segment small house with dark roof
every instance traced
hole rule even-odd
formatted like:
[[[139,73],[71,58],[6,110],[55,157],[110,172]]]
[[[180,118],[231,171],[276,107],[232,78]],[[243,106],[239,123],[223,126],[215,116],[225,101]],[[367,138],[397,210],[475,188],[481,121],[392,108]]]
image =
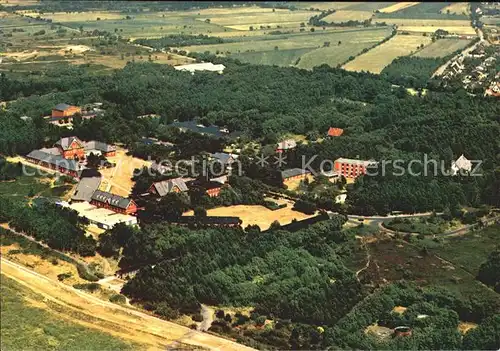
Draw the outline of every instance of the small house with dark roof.
[[[327,133],[328,136],[331,137],[337,137],[342,135],[344,131],[343,129],[339,128],[330,127]]]
[[[159,162],[155,161],[151,164],[150,168],[152,171],[160,173],[162,175],[171,173],[173,169],[172,168],[169,164],[164,162]]]
[[[66,159],[59,155],[43,151],[44,150],[32,150],[26,157],[27,160],[35,164],[55,170],[73,177],[78,178],[79,174],[78,173],[86,168],[74,160],[70,159]]]
[[[135,214],[138,209],[137,204],[131,199],[127,198],[104,191],[96,190],[91,197],[91,204],[97,207],[104,208],[111,210],[118,213],[127,214]]]
[[[52,115],[50,115],[54,118],[64,118],[73,116],[78,113],[82,114],[81,113],[81,108],[76,106],[69,105],[65,103],[61,103],[57,105],[52,109]]]
[[[188,187],[182,178],[176,178],[153,183],[148,190],[149,193],[162,197],[172,192],[179,193],[188,191]]]
[[[292,169],[288,169],[281,171],[281,177],[282,181],[286,184],[286,183],[294,180],[301,179],[301,180],[306,179],[310,172],[301,168],[290,168]]]

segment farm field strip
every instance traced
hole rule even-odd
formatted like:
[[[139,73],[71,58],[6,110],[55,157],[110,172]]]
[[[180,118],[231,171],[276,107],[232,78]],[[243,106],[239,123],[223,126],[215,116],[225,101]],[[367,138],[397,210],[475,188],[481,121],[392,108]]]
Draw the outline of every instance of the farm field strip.
[[[468,35],[476,35],[475,29],[470,26],[448,26],[444,25],[439,27],[429,26],[399,26],[397,30],[401,31],[417,33],[434,33],[437,29],[441,29],[447,31],[451,34]]]
[[[337,10],[357,5],[358,4],[362,4],[362,2],[304,2],[298,1],[300,2],[294,3],[295,7],[299,8],[300,9],[309,9],[311,8],[321,10],[330,10],[334,9]]]
[[[376,18],[374,22],[384,22],[388,24],[394,24],[400,26],[416,26],[435,27],[436,30],[443,26],[470,27],[470,20],[465,20],[457,19],[455,20],[451,19],[447,20],[435,19],[417,19],[395,18]]]
[[[322,20],[329,23],[335,23],[346,22],[350,20],[357,21],[363,21],[369,19],[373,16],[373,12],[369,11],[359,11],[343,10],[339,10],[334,13],[329,15]]]
[[[352,61],[348,62],[343,68],[350,71],[368,71],[374,73],[379,73],[397,57],[409,55],[416,51],[421,44],[428,45],[432,40],[428,37],[413,35],[397,35],[388,41],[372,49],[366,53],[359,56]]]
[[[390,13],[394,12],[413,6],[417,5],[420,2],[399,2],[392,5],[379,9],[379,12],[384,13]]]
[[[239,42],[208,45],[188,46],[181,48],[188,51],[195,51],[202,52],[207,51],[214,52],[217,50],[224,52],[239,53],[255,51],[266,51],[275,50],[276,45],[279,50],[285,50],[307,48],[319,48],[323,46],[325,42],[329,41],[336,44],[340,41],[345,42],[368,43],[382,39],[388,35],[390,28],[379,28],[375,30],[355,30],[319,33],[309,34],[306,39],[299,35],[291,35],[285,38],[266,40],[251,40]]]
[[[456,50],[460,50],[464,48],[471,42],[470,40],[450,39],[441,39],[425,47],[413,56],[420,57],[444,57],[456,51]]]
[[[214,17],[209,18],[211,23],[223,26],[240,25],[258,23],[270,23],[293,22],[307,22],[311,16],[319,12],[305,11],[291,11],[287,13],[265,13],[254,15],[255,14],[245,15],[238,15]],[[195,19],[199,21],[204,21],[208,18],[201,17]]]
[[[456,14],[460,15],[462,14],[469,15],[470,13],[470,6],[468,2],[456,2],[440,10],[440,13],[444,13],[445,14],[449,12],[451,14]]]

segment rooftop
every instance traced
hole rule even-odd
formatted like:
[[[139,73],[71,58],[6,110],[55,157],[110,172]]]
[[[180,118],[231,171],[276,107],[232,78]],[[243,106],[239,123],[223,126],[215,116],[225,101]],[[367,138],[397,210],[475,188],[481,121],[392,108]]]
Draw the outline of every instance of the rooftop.
[[[307,170],[306,170],[299,168],[291,168],[293,169],[288,169],[281,171],[281,175],[282,179],[284,179],[292,177],[299,175],[303,175],[311,173]]]
[[[90,202],[95,191],[98,189],[101,182],[101,177],[83,177],[78,184],[72,197],[72,200],[79,201],[85,201]]]
[[[159,196],[164,196],[170,192],[176,187],[181,191],[187,191],[188,189],[186,185],[186,184],[182,178],[173,178],[175,179],[171,179],[153,183],[153,185],[155,188]]]
[[[70,159],[66,159],[59,155],[52,154],[41,150],[32,150],[26,157],[51,164],[56,166],[62,168],[77,172],[84,169],[85,167],[79,164],[75,161]]]
[[[108,203],[109,205],[123,209],[127,209],[132,200],[128,198],[125,198],[121,196],[99,190],[97,190],[91,195],[91,200],[93,200],[104,203]]]
[[[374,160],[365,160],[353,159],[343,158],[339,158],[335,160],[335,163],[340,162],[340,163],[344,163],[356,165],[362,165],[367,166],[376,164],[378,163]]]

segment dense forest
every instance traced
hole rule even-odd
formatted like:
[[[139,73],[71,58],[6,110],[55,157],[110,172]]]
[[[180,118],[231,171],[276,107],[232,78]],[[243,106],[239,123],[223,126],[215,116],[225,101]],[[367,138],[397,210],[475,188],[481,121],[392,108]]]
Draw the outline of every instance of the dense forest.
[[[331,125],[345,130],[342,137],[300,145],[294,159],[298,161],[301,155],[319,155],[312,165],[317,167],[322,159],[333,160],[339,157],[382,160],[402,160],[407,163],[414,159],[422,160],[425,154],[430,158],[444,162],[447,166],[462,154],[471,160],[480,160],[482,176],[471,180],[454,177],[363,177],[348,198],[349,204],[360,213],[383,213],[387,210],[433,210],[441,197],[455,196],[443,205],[452,207],[456,201],[464,205],[489,204],[499,206],[498,190],[500,186],[499,165],[500,106],[494,98],[471,97],[464,91],[430,91],[424,96],[411,96],[404,87],[396,87],[382,76],[365,73],[355,73],[325,66],[318,67],[312,70],[243,64],[237,61],[198,54],[199,59],[208,57],[227,66],[224,75],[202,72],[193,75],[153,63],[131,64],[107,77],[86,73],[84,66],[71,68],[22,79],[3,74],[0,80],[2,99],[18,99],[8,104],[7,111],[0,111],[0,152],[6,154],[27,153],[36,147],[52,145],[60,136],[75,134],[83,139],[96,139],[133,145],[143,136],[178,138],[164,126],[172,121],[197,119],[208,125],[213,123],[238,132],[244,140],[254,139],[264,144],[273,144],[287,133],[303,134],[312,141],[324,135]],[[41,116],[48,114],[53,106],[61,102],[80,104],[102,100],[107,114],[85,122],[78,121],[72,132],[45,124]],[[183,157],[189,157],[196,152],[191,146],[214,148],[206,151],[213,152],[224,144],[201,140],[191,144],[195,136],[178,143]],[[155,112],[161,116],[160,120],[137,119],[136,116]],[[32,116],[32,121],[19,120],[22,115]],[[21,98],[38,91],[43,95]]]

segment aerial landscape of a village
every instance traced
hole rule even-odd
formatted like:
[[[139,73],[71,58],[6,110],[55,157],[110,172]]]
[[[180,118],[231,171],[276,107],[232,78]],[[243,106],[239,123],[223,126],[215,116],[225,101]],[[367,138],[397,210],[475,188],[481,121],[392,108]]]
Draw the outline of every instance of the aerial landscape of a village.
[[[500,350],[500,2],[118,1],[44,0],[0,0],[0,350]]]

